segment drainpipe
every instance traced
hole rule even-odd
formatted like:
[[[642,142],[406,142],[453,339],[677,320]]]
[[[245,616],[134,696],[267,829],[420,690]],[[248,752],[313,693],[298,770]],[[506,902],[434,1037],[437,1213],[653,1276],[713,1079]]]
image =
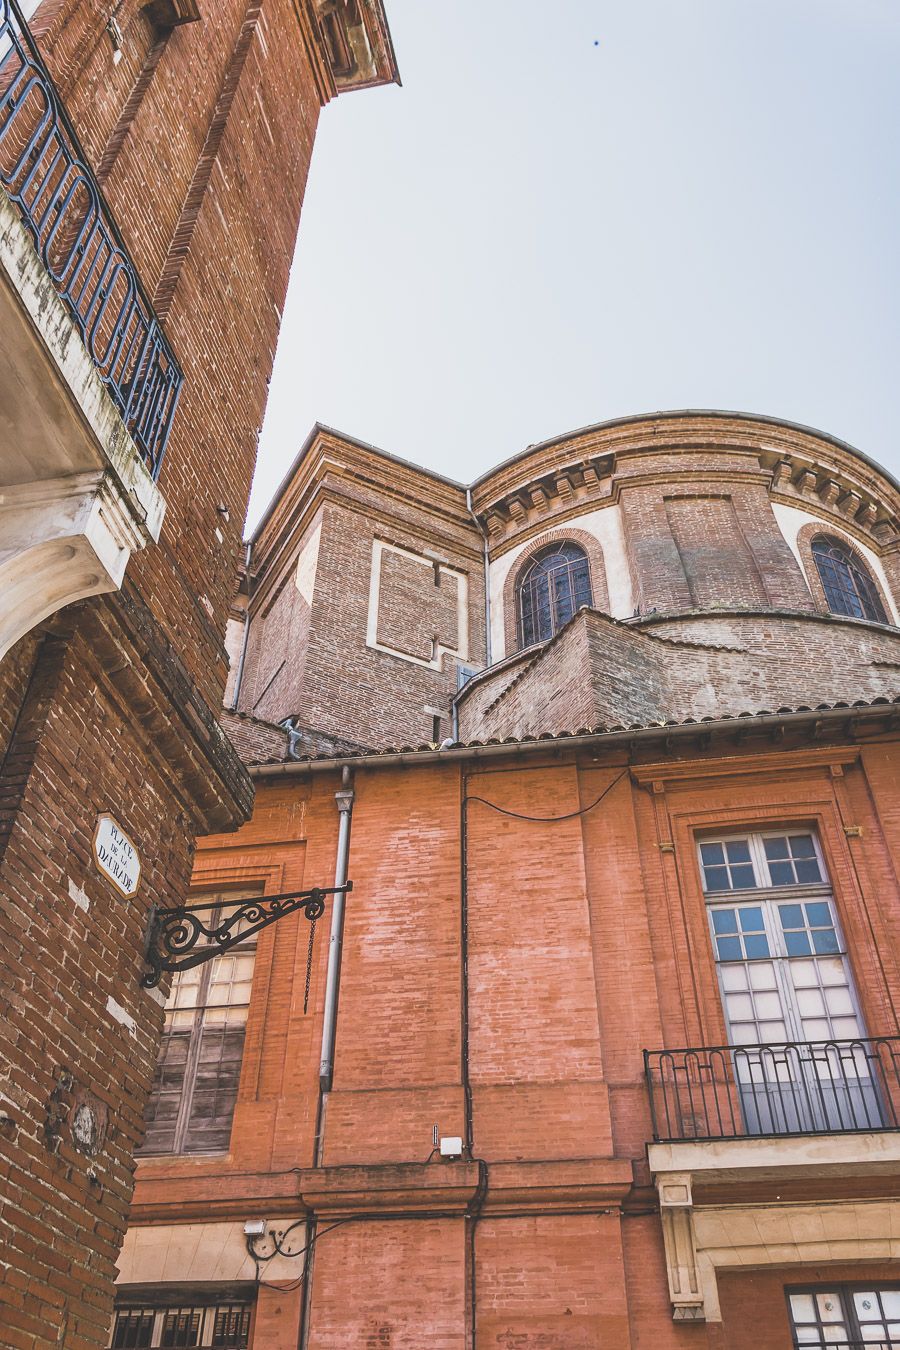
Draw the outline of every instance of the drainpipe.
[[[491,614],[489,567],[489,542],[487,533],[473,509],[471,488],[466,488],[466,495],[467,508],[483,541],[484,608],[485,612],[485,638],[486,666],[490,667],[492,663]]]
[[[330,1091],[332,1084],[345,907],[346,897],[345,891],[339,889],[334,896],[326,984],[320,1071],[320,1089],[322,1093]],[[352,808],[354,796],[350,767],[345,765],[342,772],[341,789],[334,795],[340,815],[334,886],[339,888],[347,885]]]
[[[248,643],[250,620],[251,575],[250,571],[252,552],[252,541],[248,540],[246,545],[245,560],[245,571],[247,579],[247,604],[245,615],[244,628],[232,703],[232,710],[237,711]]]

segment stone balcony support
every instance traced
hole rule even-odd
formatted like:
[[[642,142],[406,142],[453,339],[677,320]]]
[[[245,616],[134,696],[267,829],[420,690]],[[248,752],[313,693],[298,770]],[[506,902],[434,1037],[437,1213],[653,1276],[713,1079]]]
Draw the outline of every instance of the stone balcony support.
[[[102,380],[17,211],[4,192],[0,191],[0,597],[0,655],[44,618],[73,601],[120,588],[130,555],[158,538],[166,505]]]

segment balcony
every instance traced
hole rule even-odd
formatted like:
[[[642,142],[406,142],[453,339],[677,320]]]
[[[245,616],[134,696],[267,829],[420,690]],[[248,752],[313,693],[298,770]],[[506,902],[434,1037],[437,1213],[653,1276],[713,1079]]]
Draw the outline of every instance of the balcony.
[[[643,1052],[655,1142],[766,1137],[900,1129],[900,1036],[857,1040],[790,1043],[758,1046],[724,1046]]]
[[[156,484],[184,378],[49,74],[14,0],[0,0],[0,305],[0,588],[7,600],[0,621],[0,654],[46,615],[77,598],[118,588],[131,553],[158,538],[165,506]]]
[[[675,1320],[718,1320],[717,1270],[730,1267],[896,1260],[900,1222],[900,1202],[890,1197],[900,1161],[900,1036],[851,1040],[691,1048],[644,1052],[653,1137],[647,1157],[658,1193],[673,1314]]]

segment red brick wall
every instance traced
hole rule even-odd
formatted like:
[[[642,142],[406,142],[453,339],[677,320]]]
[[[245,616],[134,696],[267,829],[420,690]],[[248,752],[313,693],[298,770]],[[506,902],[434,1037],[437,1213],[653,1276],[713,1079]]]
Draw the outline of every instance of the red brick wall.
[[[792,1340],[785,1288],[793,1286],[820,1286],[823,1290],[832,1289],[837,1282],[863,1285],[867,1282],[897,1285],[897,1267],[893,1264],[864,1263],[845,1265],[824,1263],[817,1265],[793,1266],[753,1271],[726,1271],[719,1276],[719,1286],[722,1315],[728,1329],[727,1350],[755,1350],[759,1346],[791,1346]]]
[[[142,738],[123,723],[117,695],[77,636],[49,640],[39,651],[30,697],[6,771],[16,774],[24,759],[27,772],[17,781],[18,808],[8,827],[0,881],[0,1103],[7,1119],[0,1136],[4,1182],[0,1214],[5,1268],[0,1290],[0,1345],[14,1348],[55,1344],[62,1329],[71,1350],[107,1343],[115,1263],[131,1197],[133,1149],[142,1135],[142,1105],[152,1075],[162,1014],[157,998],[139,987],[148,906],[167,904],[185,892],[192,857],[183,815],[175,807],[164,761],[149,757]],[[140,846],[143,875],[139,896],[124,900],[97,870],[90,850],[97,814],[109,810]],[[80,1148],[73,1133],[74,1113],[86,1102],[101,1127],[96,1153]]]
[[[747,1307],[724,1276],[722,1325],[672,1323],[659,1222],[644,1151],[651,1132],[641,1050],[665,1045],[720,1044],[725,1035],[694,845],[696,830],[812,824],[821,836],[870,1033],[896,1034],[900,996],[896,865],[900,845],[896,733],[860,748],[785,737],[776,750],[768,738],[668,754],[660,746],[638,754],[553,752],[462,767],[457,763],[356,770],[348,903],[334,1085],[324,1108],[324,1169],[313,1165],[326,943],[317,939],[309,1015],[301,1015],[307,929],[290,917],[261,938],[239,1103],[227,1160],[153,1159],[140,1166],[134,1219],[177,1222],[189,1195],[192,1215],[216,1213],[230,1187],[255,1196],[293,1180],[325,1228],[337,1215],[357,1217],[319,1239],[311,1275],[309,1345],[465,1346],[473,1305],[479,1345],[501,1348],[610,1345],[656,1350],[742,1346]],[[334,869],[337,773],[260,783],[255,819],[236,835],[204,841],[195,876],[201,885],[263,879],[270,890],[320,881]],[[467,1092],[471,1092],[473,1152],[487,1163],[486,1192],[478,1200],[472,1164],[428,1162],[432,1126],[465,1136]],[[463,1021],[461,797],[471,797],[465,853],[468,1017]],[[785,1343],[776,1318],[753,1343],[774,1350]],[[555,823],[520,817],[570,816]]]

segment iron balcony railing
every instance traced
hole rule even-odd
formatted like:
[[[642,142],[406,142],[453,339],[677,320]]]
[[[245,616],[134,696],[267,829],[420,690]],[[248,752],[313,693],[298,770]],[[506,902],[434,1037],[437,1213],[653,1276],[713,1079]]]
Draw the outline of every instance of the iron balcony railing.
[[[849,1132],[900,1130],[900,1036],[867,1039],[692,1048],[643,1052],[655,1142]]]
[[[137,270],[88,164],[81,144],[15,0],[0,0],[0,181],[17,206],[57,291],[66,303],[87,350],[154,478],[158,476],[184,376],[139,280]]]

